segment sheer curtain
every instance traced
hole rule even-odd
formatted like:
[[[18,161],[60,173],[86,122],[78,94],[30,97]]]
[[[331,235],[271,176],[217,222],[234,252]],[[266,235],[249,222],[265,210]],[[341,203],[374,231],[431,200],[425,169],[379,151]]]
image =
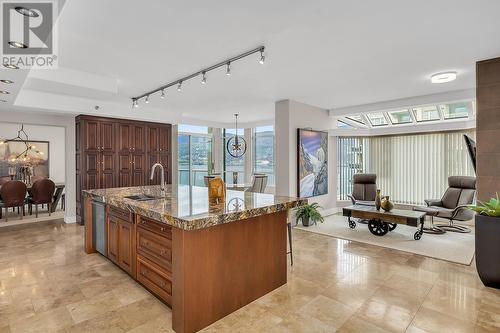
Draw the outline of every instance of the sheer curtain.
[[[398,203],[419,205],[424,204],[424,199],[435,198],[440,198],[446,189],[448,176],[455,175],[468,175],[473,176],[474,172],[463,136],[465,133],[475,139],[475,130],[467,131],[432,133],[409,135],[366,137],[362,138],[363,172],[377,173],[377,187],[381,189],[382,195],[389,195],[393,201]],[[346,138],[339,138],[339,144],[342,140]]]

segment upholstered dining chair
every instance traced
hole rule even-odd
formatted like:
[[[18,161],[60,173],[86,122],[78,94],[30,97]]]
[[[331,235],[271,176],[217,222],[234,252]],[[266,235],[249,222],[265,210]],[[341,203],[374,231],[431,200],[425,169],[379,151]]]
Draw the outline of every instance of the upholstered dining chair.
[[[24,215],[25,211],[25,202],[27,190],[26,184],[20,181],[16,180],[11,180],[1,185],[0,191],[0,195],[1,199],[0,204],[0,218],[2,218],[2,209],[5,208],[6,212],[5,220],[8,221],[8,208],[12,207],[13,208],[17,207],[21,207],[22,211],[21,220]]]
[[[47,204],[49,216],[51,215],[52,203],[55,190],[55,183],[49,179],[45,178],[34,182],[30,191],[30,194],[27,200],[29,209],[30,216],[32,213],[32,206],[35,205],[35,212],[37,218],[38,216],[38,204]]]
[[[446,231],[450,231],[463,233],[467,233],[471,231],[470,229],[464,226],[455,225],[453,221],[464,221],[471,220],[474,216],[474,212],[466,208],[466,206],[472,204],[474,200],[476,192],[476,178],[469,176],[450,176],[448,179],[448,188],[441,199],[428,199],[424,200],[427,206],[421,207],[413,207],[414,210],[426,212],[431,218],[432,224],[434,228],[437,227],[437,230],[442,229]],[[433,218],[438,217],[449,220],[449,224],[436,224],[434,227]]]
[[[245,191],[249,192],[264,193],[267,185],[268,177],[267,175],[263,174],[255,174],[254,173],[253,178],[252,186]]]
[[[0,186],[7,182],[11,180],[11,177],[9,176],[1,176],[0,179]]]
[[[375,200],[377,187],[376,184],[376,174],[353,174],[353,189],[352,194],[347,196],[351,199],[353,205],[362,205],[375,206]]]

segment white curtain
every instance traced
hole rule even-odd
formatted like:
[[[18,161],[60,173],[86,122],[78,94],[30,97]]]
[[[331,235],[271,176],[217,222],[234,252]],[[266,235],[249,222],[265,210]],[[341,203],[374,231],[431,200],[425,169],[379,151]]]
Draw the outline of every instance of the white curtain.
[[[368,137],[363,139],[363,165],[364,172],[377,173],[377,184],[383,195],[388,195],[396,203],[420,205],[424,204],[424,199],[439,199],[447,188],[447,177],[453,175],[467,175],[474,176],[474,172],[463,136],[464,133],[475,139],[475,130],[469,131],[433,133],[410,135]]]

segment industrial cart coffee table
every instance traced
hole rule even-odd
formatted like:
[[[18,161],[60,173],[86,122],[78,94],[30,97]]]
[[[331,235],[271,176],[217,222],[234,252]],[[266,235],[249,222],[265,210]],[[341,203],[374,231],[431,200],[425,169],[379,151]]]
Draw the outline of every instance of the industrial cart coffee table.
[[[417,227],[418,229],[414,235],[414,240],[418,240],[422,237],[425,216],[425,212],[421,212],[409,210],[394,209],[388,212],[381,209],[379,210],[372,206],[354,205],[343,208],[343,216],[348,217],[349,227],[353,229],[356,227],[356,223],[353,218],[363,219],[368,221],[368,227],[371,233],[377,236],[383,236],[396,228],[397,224],[403,224]]]

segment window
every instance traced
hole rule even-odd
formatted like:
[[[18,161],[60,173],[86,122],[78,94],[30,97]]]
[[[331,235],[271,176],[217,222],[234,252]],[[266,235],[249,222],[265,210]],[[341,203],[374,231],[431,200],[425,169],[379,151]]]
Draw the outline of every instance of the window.
[[[464,118],[468,117],[468,110],[472,107],[471,103],[466,102],[462,102],[460,103],[456,103],[441,105],[439,106],[444,118],[445,119],[449,119]]]
[[[275,182],[274,177],[274,126],[264,126],[262,127],[257,127],[254,129],[253,142],[254,140],[253,149],[253,173],[259,173],[268,175],[268,185],[274,186]]]
[[[199,186],[204,186],[204,176],[211,172],[212,168],[212,139],[209,128],[199,126],[179,125],[178,146],[178,162],[179,184]],[[186,131],[194,131],[192,132],[184,132]]]
[[[350,120],[358,123],[364,125],[364,122],[362,116],[358,115],[354,115],[352,116],[346,116],[346,118]]]
[[[387,121],[382,112],[379,112],[375,113],[369,113],[367,116],[372,126],[384,126],[388,124]]]
[[[337,123],[337,128],[339,128],[352,129],[356,127],[352,126],[341,120],[338,120]]]
[[[411,116],[408,110],[406,108],[405,110],[391,111],[388,112],[388,114],[392,124],[401,124],[410,123],[413,121]]]
[[[423,122],[427,121],[440,120],[440,116],[436,106],[432,105],[434,106],[430,106],[418,107],[412,109],[414,115],[417,122]]]
[[[222,139],[223,147],[223,179],[226,184],[233,184],[233,173],[237,173],[237,182],[241,184],[245,182],[245,160],[244,156],[240,158],[235,158],[230,155],[227,151],[227,143],[236,133],[235,129],[223,129],[223,141]],[[238,129],[238,135],[243,137],[244,133],[244,129]],[[248,141],[247,145],[251,144]]]
[[[337,142],[338,196],[339,200],[348,200],[347,195],[352,193],[352,177],[354,173],[377,173],[377,187],[381,189],[381,194],[390,196],[397,203],[415,205],[424,205],[424,199],[431,198],[441,198],[447,187],[447,178],[451,175],[464,175],[473,176],[474,172],[463,137],[464,133],[475,138],[475,130],[441,133],[429,133],[409,135],[361,137],[339,137]]]

